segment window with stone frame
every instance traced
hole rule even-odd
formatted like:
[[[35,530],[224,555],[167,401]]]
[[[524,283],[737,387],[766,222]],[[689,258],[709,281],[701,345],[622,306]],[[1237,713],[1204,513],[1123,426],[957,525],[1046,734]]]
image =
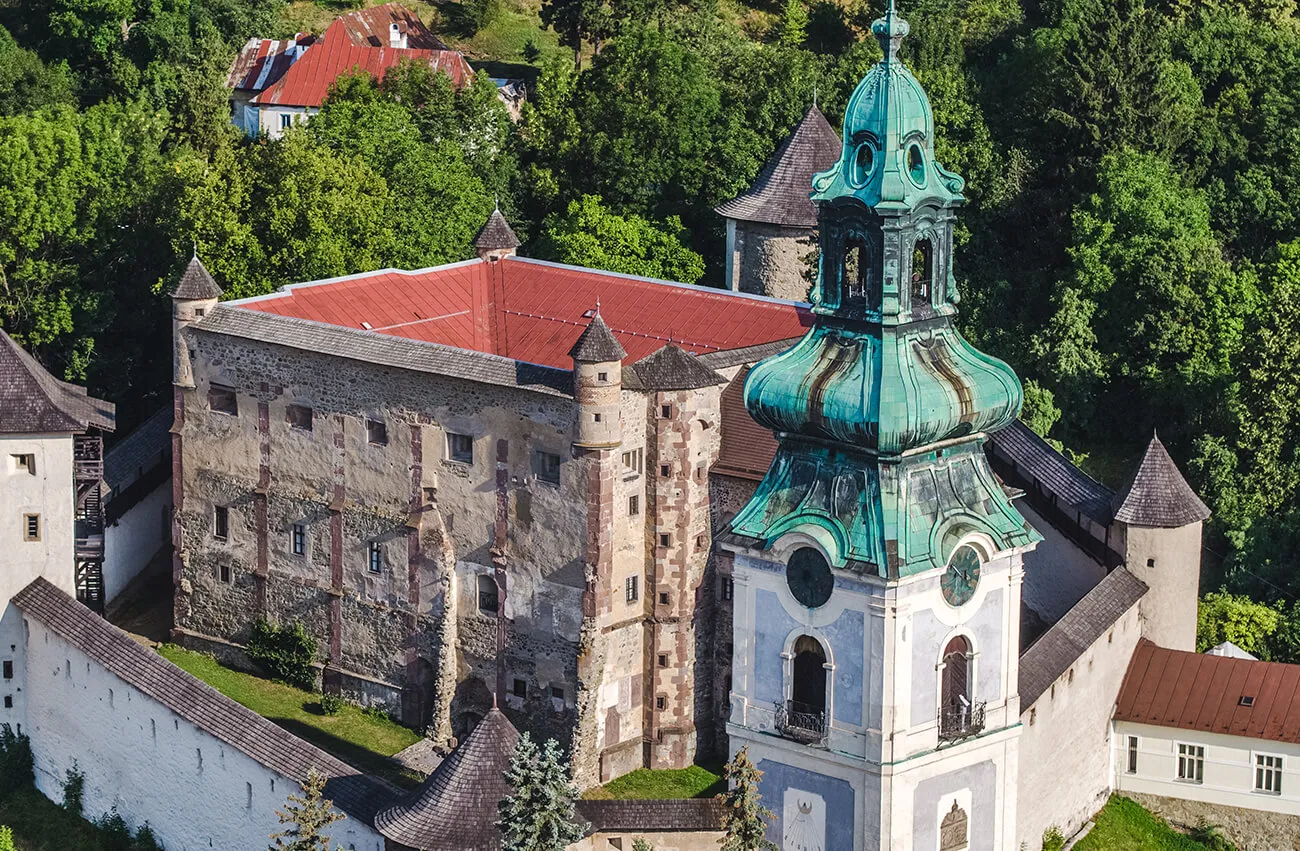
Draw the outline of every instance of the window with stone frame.
[[[378,541],[373,541],[368,544],[367,551],[367,565],[369,572],[377,574],[382,572],[383,566],[383,551],[382,546]]]
[[[306,554],[306,536],[304,524],[293,524],[291,530],[291,549],[293,554],[301,556]]]
[[[495,616],[499,610],[499,589],[493,575],[481,574],[477,578],[477,605],[480,613]]]
[[[218,540],[229,540],[229,509],[225,506],[214,506],[213,523],[213,536]]]
[[[24,514],[23,521],[24,542],[37,542],[41,540],[41,525],[40,514]]]
[[[557,454],[538,450],[533,450],[532,455],[532,471],[538,480],[544,483],[558,486],[560,482],[561,457]]]
[[[236,391],[232,388],[220,385],[214,384],[209,387],[208,399],[210,411],[232,416],[238,416],[238,404]]]
[[[628,497],[628,512],[629,516],[638,516],[640,513],[639,495],[632,495]]]
[[[381,420],[371,419],[367,419],[365,423],[366,427],[367,441],[369,444],[382,446],[388,444],[388,436],[385,422]]]
[[[639,598],[639,576],[633,575],[627,577],[625,581],[625,598],[628,603],[636,602]]]
[[[447,432],[447,456],[449,460],[459,463],[473,464],[473,440],[471,436],[452,432]]]
[[[621,457],[622,464],[629,474],[640,474],[643,470],[643,448],[636,449],[622,452]]]
[[[286,421],[291,428],[307,431],[313,431],[313,411],[310,407],[293,404],[289,404],[286,410]]]

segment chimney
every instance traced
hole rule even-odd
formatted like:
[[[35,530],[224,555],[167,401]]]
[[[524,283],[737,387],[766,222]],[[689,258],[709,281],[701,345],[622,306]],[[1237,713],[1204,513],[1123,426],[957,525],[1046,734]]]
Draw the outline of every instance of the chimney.
[[[390,22],[389,33],[389,46],[392,48],[406,48],[408,44],[407,35],[397,21]]]

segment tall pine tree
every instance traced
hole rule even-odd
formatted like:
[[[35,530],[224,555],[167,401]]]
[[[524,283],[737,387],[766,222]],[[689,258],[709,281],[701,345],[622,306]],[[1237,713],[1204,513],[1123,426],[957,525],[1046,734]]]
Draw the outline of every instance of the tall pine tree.
[[[725,767],[724,774],[729,786],[728,791],[718,796],[726,806],[722,827],[726,834],[720,851],[778,851],[778,846],[765,838],[766,823],[775,817],[773,812],[760,804],[761,796],[758,791],[759,783],[762,774],[748,758],[747,747],[743,747]]]
[[[579,793],[571,779],[569,769],[555,740],[550,738],[540,749],[526,731],[519,739],[505,775],[514,790],[514,794],[500,802],[498,828],[503,838],[503,851],[563,851],[583,837],[584,827],[576,821],[574,803]]]
[[[282,825],[293,825],[286,830],[271,836],[274,842],[269,851],[330,851],[329,837],[321,832],[331,824],[346,817],[332,808],[332,801],[322,797],[327,777],[313,767],[303,783],[303,795],[289,794],[284,810],[277,810],[277,815]]]

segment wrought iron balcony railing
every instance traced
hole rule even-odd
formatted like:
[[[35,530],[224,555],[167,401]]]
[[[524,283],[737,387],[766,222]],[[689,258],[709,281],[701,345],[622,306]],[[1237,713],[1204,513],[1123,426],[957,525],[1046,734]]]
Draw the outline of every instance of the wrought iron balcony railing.
[[[824,709],[811,705],[789,700],[783,704],[777,703],[774,724],[777,730],[783,737],[806,744],[814,744],[823,742],[827,736],[826,723],[826,715]]]
[[[985,726],[986,702],[980,701],[969,705],[946,707],[941,710],[939,716],[939,741],[944,742],[954,742],[977,735],[982,732]]]

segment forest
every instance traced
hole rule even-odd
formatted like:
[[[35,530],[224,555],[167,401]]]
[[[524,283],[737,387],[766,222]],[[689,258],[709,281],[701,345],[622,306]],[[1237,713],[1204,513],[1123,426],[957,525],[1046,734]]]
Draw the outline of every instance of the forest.
[[[712,208],[743,190],[814,99],[835,125],[856,82],[881,55],[869,29],[884,0],[547,0],[527,10],[538,23],[523,50],[530,102],[512,123],[485,72],[461,92],[425,68],[401,66],[378,84],[364,75],[341,78],[319,116],[276,141],[245,139],[230,126],[225,71],[245,38],[292,35],[305,5],[330,16],[359,0],[10,0],[0,5],[0,325],[60,374],[118,402],[126,429],[163,403],[169,379],[167,292],[193,251],[202,257],[230,298],[254,295],[287,283],[390,266],[416,268],[472,257],[471,239],[497,202],[533,255],[707,285],[721,280],[722,222]],[[899,9],[912,25],[902,54],[933,100],[939,160],[968,181],[956,262],[964,332],[975,344],[1011,362],[1026,383],[1025,421],[1093,475],[1115,487],[1156,431],[1211,508],[1203,591],[1202,639],[1232,641],[1269,658],[1300,662],[1300,206],[1300,30],[1294,0],[901,0]],[[411,3],[438,26],[485,27],[507,0]]]

